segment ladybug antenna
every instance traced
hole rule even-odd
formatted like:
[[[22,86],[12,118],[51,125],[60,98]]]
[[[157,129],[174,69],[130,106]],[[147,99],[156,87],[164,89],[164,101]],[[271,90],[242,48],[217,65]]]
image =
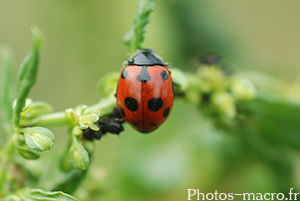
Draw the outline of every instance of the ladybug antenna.
[[[165,55],[165,52],[163,51],[155,51],[155,53],[157,53],[159,55]]]
[[[127,53],[126,56],[128,57],[130,57],[134,54],[136,53]]]

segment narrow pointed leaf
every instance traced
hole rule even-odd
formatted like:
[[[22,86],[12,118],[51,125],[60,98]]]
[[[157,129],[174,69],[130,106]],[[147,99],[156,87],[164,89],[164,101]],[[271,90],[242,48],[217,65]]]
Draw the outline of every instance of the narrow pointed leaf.
[[[156,0],[139,0],[138,3],[136,14],[135,16],[133,25],[124,37],[124,43],[130,48],[134,50],[141,49],[143,45],[144,40],[146,31],[146,26],[150,21],[150,15],[154,10],[156,2]]]
[[[14,126],[18,126],[20,122],[21,114],[22,111],[25,104],[26,99],[29,94],[31,87],[35,84],[37,76],[38,71],[39,53],[42,41],[42,35],[38,28],[33,26],[32,30],[33,42],[33,46],[31,50],[27,56],[25,57],[18,73],[17,97],[17,100],[16,105],[14,109]]]

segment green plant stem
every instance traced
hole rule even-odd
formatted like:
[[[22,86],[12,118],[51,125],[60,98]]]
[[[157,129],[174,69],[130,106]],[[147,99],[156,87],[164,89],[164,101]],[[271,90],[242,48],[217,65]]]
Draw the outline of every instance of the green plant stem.
[[[55,112],[57,113],[53,113],[39,116],[39,117],[26,122],[27,121],[24,121],[20,123],[20,127],[33,126],[51,127],[56,126],[68,125],[70,122],[67,118],[65,112]]]
[[[61,180],[52,188],[52,192],[53,191],[59,190],[70,194],[74,192],[84,177],[86,176],[88,169],[87,169],[83,171],[77,169],[73,169]]]
[[[4,148],[2,153],[0,153],[1,158],[0,159],[1,163],[0,168],[0,190],[1,192],[3,188],[3,184],[5,180],[7,170],[8,170],[7,166],[8,164],[11,160],[13,156],[15,148],[15,144],[12,135],[9,140],[6,144]]]
[[[20,127],[35,126],[49,127],[58,126],[68,125],[72,122],[68,119],[65,112],[57,112],[55,113],[54,113],[43,115],[29,121],[21,121],[20,126]],[[86,109],[86,113],[89,113],[96,110],[100,110],[100,118],[108,114],[113,112],[113,109],[116,105],[116,101],[115,97],[112,96],[106,99],[103,99],[98,103],[89,107]]]
[[[106,99],[102,99],[101,101],[94,105],[88,107],[86,110],[87,113],[97,110],[101,110],[99,111],[101,112],[99,116],[100,118],[112,112],[114,107],[116,107],[116,98],[113,96],[111,96]]]
[[[10,138],[5,147],[4,148],[3,152],[6,157],[7,158],[3,161],[7,164],[10,160],[11,159],[15,149],[15,144],[13,138],[14,137],[10,137]]]

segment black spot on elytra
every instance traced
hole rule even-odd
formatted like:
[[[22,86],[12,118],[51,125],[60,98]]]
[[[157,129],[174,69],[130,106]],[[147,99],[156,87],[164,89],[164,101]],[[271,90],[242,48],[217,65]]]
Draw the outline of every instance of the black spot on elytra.
[[[136,111],[138,108],[138,101],[136,99],[129,97],[128,96],[125,100],[125,106],[131,111]]]
[[[137,125],[137,122],[131,122],[132,125]]]
[[[167,71],[162,71],[161,73],[161,77],[164,81],[168,79],[169,76],[168,75]]]
[[[148,109],[151,111],[155,111],[153,112],[157,111],[163,106],[163,102],[161,98],[154,98],[148,101]]]
[[[122,80],[123,79],[127,79],[126,78],[128,75],[128,70],[125,69],[125,71],[124,69],[121,75]]]
[[[149,124],[153,127],[157,127],[157,125],[158,124],[154,123]]]
[[[169,106],[165,111],[164,109],[163,116],[164,118],[168,116],[170,110]]]
[[[138,80],[139,81],[144,83],[150,80],[151,78],[151,77],[148,73],[148,71],[147,66],[142,66],[142,69],[140,73],[137,78]]]
[[[121,107],[119,107],[121,115],[124,117],[125,117],[125,112],[123,108]]]

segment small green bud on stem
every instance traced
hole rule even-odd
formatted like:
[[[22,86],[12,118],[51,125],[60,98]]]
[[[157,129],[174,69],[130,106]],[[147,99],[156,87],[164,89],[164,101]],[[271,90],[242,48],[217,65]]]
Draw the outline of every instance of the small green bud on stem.
[[[89,161],[89,157],[88,153],[83,146],[79,143],[77,138],[74,135],[73,137],[73,141],[68,153],[68,157],[69,161],[73,168],[77,169],[84,170],[88,167]]]
[[[51,149],[54,143],[55,139],[54,135],[53,134],[49,129],[42,127],[30,127],[20,130],[24,133],[25,139],[26,144],[31,148],[36,151],[43,152],[41,151],[45,151]]]

